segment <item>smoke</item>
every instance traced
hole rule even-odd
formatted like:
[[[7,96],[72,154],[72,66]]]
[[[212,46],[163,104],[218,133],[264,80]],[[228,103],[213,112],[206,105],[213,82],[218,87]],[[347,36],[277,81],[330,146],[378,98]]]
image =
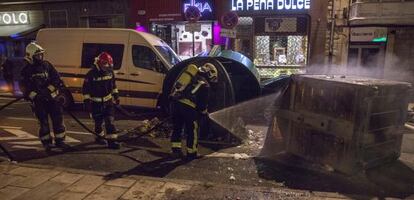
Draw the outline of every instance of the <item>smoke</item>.
[[[402,59],[395,55],[388,55],[384,57],[384,55],[365,55],[367,56],[359,61],[356,59],[348,59],[348,64],[338,65],[334,64],[330,65],[312,65],[308,67],[307,74],[343,75],[350,76],[356,76],[365,77],[407,82],[414,84],[414,63],[410,60],[406,60]]]

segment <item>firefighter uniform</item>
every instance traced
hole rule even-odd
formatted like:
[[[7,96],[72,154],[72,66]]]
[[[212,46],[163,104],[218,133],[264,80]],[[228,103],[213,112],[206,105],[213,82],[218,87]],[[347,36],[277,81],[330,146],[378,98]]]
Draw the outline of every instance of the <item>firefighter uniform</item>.
[[[119,144],[116,142],[117,136],[116,129],[114,125],[114,100],[119,103],[118,90],[116,86],[114,74],[112,70],[101,70],[96,66],[89,71],[86,75],[83,86],[83,93],[85,104],[89,104],[90,108],[88,109],[91,114],[93,119],[95,123],[95,131],[98,135],[107,139],[108,143],[108,147],[116,149],[119,148]],[[104,121],[105,122],[106,136],[104,133],[102,127]],[[96,139],[99,141],[99,138]]]
[[[199,74],[193,73],[194,65],[189,65],[187,68],[177,81],[175,85],[176,87],[176,91],[172,93],[174,99],[172,108],[173,126],[173,132],[171,138],[172,152],[176,155],[181,155],[181,134],[183,127],[187,136],[186,147],[187,145],[187,158],[192,159],[196,158],[198,150],[198,139],[200,130],[199,121],[202,115],[207,113],[210,85],[206,79]],[[191,78],[190,82],[187,84],[181,82],[185,79]],[[184,89],[181,87],[185,85]]]
[[[57,71],[49,62],[41,60],[34,61],[28,58],[28,63],[24,68],[21,73],[22,78],[20,84],[21,89],[26,99],[31,101],[33,110],[40,124],[39,137],[46,150],[50,150],[50,146],[52,143],[52,137],[50,134],[49,122],[48,118],[50,117],[52,122],[55,142],[56,146],[61,147],[67,147],[64,142],[65,136],[65,127],[63,123],[63,112],[62,107],[56,98],[59,94],[60,89],[64,88],[64,85]],[[43,53],[43,49],[41,53]]]

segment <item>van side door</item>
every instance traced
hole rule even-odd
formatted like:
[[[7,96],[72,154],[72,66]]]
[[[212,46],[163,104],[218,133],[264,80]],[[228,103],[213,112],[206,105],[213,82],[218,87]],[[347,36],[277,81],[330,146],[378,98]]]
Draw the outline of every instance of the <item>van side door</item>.
[[[156,108],[158,98],[160,95],[162,88],[163,81],[165,76],[165,68],[157,55],[153,50],[153,49],[145,45],[137,44],[132,44],[130,47],[131,60],[131,64],[128,70],[128,78],[130,83],[129,98],[130,102],[129,103],[130,105],[139,106],[150,108]]]

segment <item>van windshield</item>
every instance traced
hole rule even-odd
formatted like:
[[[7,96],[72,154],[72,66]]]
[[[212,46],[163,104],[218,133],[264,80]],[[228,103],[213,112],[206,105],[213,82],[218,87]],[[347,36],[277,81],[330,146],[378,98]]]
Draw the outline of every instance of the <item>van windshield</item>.
[[[155,47],[166,61],[169,63],[170,67],[171,67],[180,62],[181,61],[180,59],[172,49],[168,46],[155,46]]]

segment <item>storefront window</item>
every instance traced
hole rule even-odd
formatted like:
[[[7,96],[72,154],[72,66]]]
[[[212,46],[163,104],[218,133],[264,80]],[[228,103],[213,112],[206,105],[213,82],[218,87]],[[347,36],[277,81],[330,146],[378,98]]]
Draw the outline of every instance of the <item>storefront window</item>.
[[[270,67],[304,67],[307,62],[307,36],[296,36],[293,35],[289,36],[255,36],[255,57],[254,62],[257,66]]]
[[[206,23],[201,23],[201,31],[197,32],[194,32],[194,56],[193,53],[193,37],[192,33],[187,31],[186,29],[186,25],[182,24],[176,26],[178,30],[177,36],[178,40],[177,50],[179,57],[183,59],[187,59],[204,52],[208,52],[211,48],[212,44],[212,24],[208,22]]]

